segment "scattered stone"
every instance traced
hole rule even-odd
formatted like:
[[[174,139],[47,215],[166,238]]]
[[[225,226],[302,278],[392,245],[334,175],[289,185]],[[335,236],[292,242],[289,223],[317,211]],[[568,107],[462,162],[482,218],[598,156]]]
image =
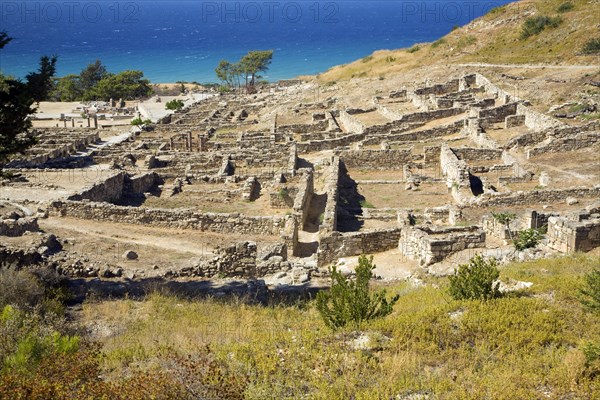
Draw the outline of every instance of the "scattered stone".
[[[131,260],[135,260],[138,258],[138,254],[134,251],[130,250],[128,250],[124,252],[122,256],[124,259]]]

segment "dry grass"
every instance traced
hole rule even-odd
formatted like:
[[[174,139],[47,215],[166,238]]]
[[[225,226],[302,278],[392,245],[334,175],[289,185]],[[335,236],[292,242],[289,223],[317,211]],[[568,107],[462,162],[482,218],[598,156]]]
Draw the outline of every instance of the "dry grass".
[[[359,77],[386,77],[429,65],[459,63],[537,64],[541,63],[560,64],[597,65],[597,57],[581,55],[581,50],[592,32],[596,31],[597,15],[592,10],[597,6],[585,0],[571,1],[575,6],[572,11],[562,14],[564,22],[556,28],[546,30],[525,40],[520,39],[521,28],[526,18],[531,15],[558,15],[556,10],[565,0],[522,0],[499,8],[461,28],[452,31],[436,44],[420,44],[418,52],[406,49],[376,51],[366,61],[358,60],[348,64],[334,67],[317,77],[320,82],[341,81]]]
[[[534,282],[533,287],[525,292],[486,302],[451,300],[445,291],[446,279],[426,278],[427,285],[417,288],[405,283],[387,287],[390,291],[402,295],[391,316],[365,324],[361,330],[371,332],[370,350],[354,350],[348,345],[352,332],[335,333],[326,329],[312,303],[269,307],[248,305],[236,299],[225,302],[212,300],[190,301],[157,294],[142,302],[124,300],[86,304],[80,320],[84,324],[119,324],[125,328],[123,332],[102,339],[105,355],[105,367],[116,376],[129,366],[154,364],[165,349],[183,354],[193,354],[205,344],[234,371],[251,377],[243,398],[256,399],[294,398],[329,399],[355,398],[360,399],[386,398],[413,393],[428,393],[436,398],[478,399],[483,397],[514,399],[543,397],[546,392],[550,398],[596,398],[600,392],[600,382],[593,378],[594,368],[586,365],[581,348],[589,341],[600,342],[600,318],[586,312],[578,301],[577,292],[582,282],[581,276],[598,264],[597,256],[576,255],[556,259],[509,265],[501,269],[501,279],[516,279]]]

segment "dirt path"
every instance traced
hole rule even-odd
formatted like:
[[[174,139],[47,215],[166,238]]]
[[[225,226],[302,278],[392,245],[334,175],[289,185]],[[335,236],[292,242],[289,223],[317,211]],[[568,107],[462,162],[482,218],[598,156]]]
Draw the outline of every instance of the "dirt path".
[[[181,253],[190,253],[197,256],[205,256],[213,254],[213,247],[206,244],[211,242],[210,237],[205,238],[204,243],[199,243],[197,235],[182,231],[178,232],[172,230],[143,226],[134,226],[126,224],[120,224],[85,221],[72,218],[49,218],[40,221],[40,226],[45,230],[52,232],[64,230],[74,234],[80,237],[111,240],[129,245],[146,246],[155,248],[160,251],[171,251]]]
[[[545,65],[523,64],[498,64],[476,63],[466,63],[462,64],[455,64],[456,66],[463,67],[479,67],[502,68],[512,68],[535,69],[557,69],[580,70],[596,70],[599,68],[596,66],[572,65]]]

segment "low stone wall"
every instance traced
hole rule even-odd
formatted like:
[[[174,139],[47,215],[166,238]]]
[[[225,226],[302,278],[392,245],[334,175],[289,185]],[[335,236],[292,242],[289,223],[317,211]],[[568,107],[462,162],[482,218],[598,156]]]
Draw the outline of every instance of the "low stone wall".
[[[469,186],[469,174],[467,165],[465,161],[459,159],[448,145],[444,143],[441,148],[440,155],[440,165],[442,170],[442,174],[446,177],[448,186],[450,187],[457,183],[460,186]]]
[[[300,227],[303,227],[310,209],[310,205],[314,192],[314,179],[312,170],[306,169],[302,170],[303,175],[298,186],[298,190],[293,203],[293,212],[298,222]]]
[[[365,232],[357,232],[347,233],[333,232],[320,237],[317,258],[318,266],[325,266],[342,257],[355,256],[357,255],[378,253],[396,248],[400,237],[401,228],[391,228]]]
[[[565,218],[555,217],[550,217],[548,221],[547,242],[548,247],[564,253],[576,251],[589,251],[600,246],[600,218],[595,218],[579,222],[575,221],[571,221]]]
[[[435,139],[444,136],[459,133],[463,127],[464,122],[461,120],[451,124],[418,131],[408,132],[393,130],[388,135],[369,138],[363,141],[363,145],[376,144],[384,140],[390,143],[395,143],[415,141],[423,141]],[[408,130],[414,127],[410,127]]]
[[[510,103],[499,106],[485,109],[481,110],[476,114],[479,119],[487,120],[485,121],[491,123],[496,123],[505,122],[506,117],[517,114],[517,103]]]
[[[497,160],[501,158],[502,154],[502,150],[491,149],[469,148],[452,148],[452,150],[456,156],[460,159],[468,162],[473,161],[486,161]]]
[[[327,195],[327,199],[322,222],[320,225],[321,232],[331,232],[337,230],[337,206],[339,195],[339,185],[341,161],[339,157],[333,156],[330,164],[324,172],[324,188]]]
[[[412,161],[412,148],[407,149],[387,150],[351,150],[337,151],[335,154],[340,157],[346,166],[351,168],[374,169],[398,169],[408,162]]]
[[[297,148],[300,153],[307,153],[327,150],[331,150],[336,149],[340,147],[345,147],[364,139],[364,134],[360,133],[355,134],[351,134],[331,139],[317,140],[306,142],[297,143]]]
[[[525,125],[530,129],[535,131],[539,131],[547,129],[561,127],[567,125],[554,118],[538,112],[522,104],[518,104],[517,109],[517,115],[525,115]]]
[[[282,185],[273,192],[269,193],[269,204],[271,208],[282,209],[288,209],[293,208],[295,198],[298,192],[298,188],[294,187],[290,187]]]
[[[465,109],[456,107],[456,108],[440,109],[436,110],[420,112],[402,115],[400,121],[403,122],[421,122],[426,123],[438,119],[445,118],[461,114],[465,112]]]
[[[338,119],[346,130],[347,132],[358,133],[363,133],[365,129],[365,125],[361,123],[358,119],[354,117],[346,110],[340,110]]]
[[[426,164],[435,164],[439,163],[440,159],[440,157],[441,145],[436,145],[432,146],[424,146],[423,149],[423,162]]]
[[[0,236],[6,236],[13,237],[22,236],[26,231],[33,232],[38,232],[39,228],[37,218],[31,217],[24,217],[16,220],[12,219],[0,219]]]
[[[125,183],[128,192],[132,194],[142,194],[150,191],[155,184],[157,184],[160,179],[158,175],[154,172],[150,172],[148,173],[141,174],[126,178]]]
[[[286,219],[291,217],[267,216],[246,216],[235,213],[231,214],[221,213],[205,213],[189,209],[157,209],[141,207],[117,206],[107,203],[68,201],[56,201],[50,204],[49,211],[51,215],[63,216],[100,221],[107,221],[181,229],[190,229],[221,233],[232,233],[266,235],[279,235],[284,227]]]
[[[462,250],[485,247],[485,232],[478,227],[472,226],[470,227],[457,227],[437,229],[433,229],[425,227],[406,227],[402,230],[398,245],[403,254],[410,258],[419,261],[420,266],[427,266],[442,261],[450,255]]]
[[[325,131],[329,126],[329,122],[326,120],[322,120],[315,123],[305,124],[295,124],[276,126],[274,133],[308,133],[312,132]]]
[[[590,132],[586,133],[577,134],[571,137],[559,138],[552,140],[548,143],[532,148],[527,151],[527,158],[546,153],[554,153],[578,150],[584,148],[588,148],[600,142],[600,132]]]
[[[126,178],[127,174],[121,171],[114,174],[106,178],[105,180],[98,182],[76,194],[69,197],[68,200],[87,200],[97,202],[111,202],[116,201],[122,197],[125,178]]]
[[[477,197],[472,199],[472,205],[480,207],[503,206],[518,206],[532,204],[550,204],[560,202],[564,202],[568,197],[581,198],[600,197],[600,185],[592,188],[575,188],[565,189],[543,190],[534,190],[526,192],[506,193],[485,193]]]

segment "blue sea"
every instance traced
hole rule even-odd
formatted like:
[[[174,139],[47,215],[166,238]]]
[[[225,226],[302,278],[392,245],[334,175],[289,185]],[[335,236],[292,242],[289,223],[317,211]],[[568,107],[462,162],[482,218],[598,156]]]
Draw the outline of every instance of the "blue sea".
[[[4,30],[15,39],[0,51],[0,71],[20,78],[36,68],[41,55],[58,55],[57,76],[77,73],[88,64],[99,58],[112,73],[127,69],[141,70],[153,82],[195,81],[200,82],[216,82],[214,70],[220,59],[236,61],[249,50],[274,49],[273,63],[264,77],[271,81],[322,72],[335,65],[351,62],[380,49],[392,49],[411,46],[416,43],[432,41],[451,31],[454,26],[461,26],[510,0],[412,1],[347,1],[251,1],[247,0],[235,1],[157,1],[149,0],[127,1],[83,1],[63,0],[17,1],[1,0],[0,5],[0,30]]]

